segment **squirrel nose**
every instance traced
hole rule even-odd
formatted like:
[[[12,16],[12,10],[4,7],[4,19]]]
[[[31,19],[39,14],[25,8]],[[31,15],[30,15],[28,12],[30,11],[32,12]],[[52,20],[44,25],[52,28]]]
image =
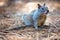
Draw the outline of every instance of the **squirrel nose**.
[[[47,10],[47,13],[49,13],[49,10]]]
[[[49,12],[49,10],[47,10],[46,14],[50,13]]]

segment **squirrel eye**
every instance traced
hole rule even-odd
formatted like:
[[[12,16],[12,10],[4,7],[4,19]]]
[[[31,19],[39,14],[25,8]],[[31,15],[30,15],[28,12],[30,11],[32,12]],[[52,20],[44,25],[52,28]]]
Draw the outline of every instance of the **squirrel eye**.
[[[43,7],[42,10],[44,10]]]

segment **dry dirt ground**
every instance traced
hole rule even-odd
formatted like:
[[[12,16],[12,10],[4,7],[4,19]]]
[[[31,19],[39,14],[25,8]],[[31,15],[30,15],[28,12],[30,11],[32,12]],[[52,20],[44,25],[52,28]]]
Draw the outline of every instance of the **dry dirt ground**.
[[[57,29],[52,27],[46,26],[42,26],[44,27],[41,27],[37,30],[36,30],[32,27],[28,27],[17,29],[8,30],[4,31],[5,30],[1,31],[0,32],[0,40],[60,40],[60,29]]]

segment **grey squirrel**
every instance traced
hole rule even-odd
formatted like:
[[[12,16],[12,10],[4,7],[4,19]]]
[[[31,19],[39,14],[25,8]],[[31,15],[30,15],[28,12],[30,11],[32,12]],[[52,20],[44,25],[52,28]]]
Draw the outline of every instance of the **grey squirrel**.
[[[22,19],[25,25],[26,26],[14,27],[14,28],[12,28],[12,29],[17,29],[28,26],[29,27],[29,25],[31,25],[35,27],[35,29],[38,29],[38,17],[40,17],[41,14],[47,14],[49,12],[48,7],[45,7],[45,4],[42,6],[40,4],[37,4],[38,8],[36,10],[33,10],[34,12],[31,12],[31,14],[28,15],[26,14],[22,16]],[[29,18],[29,17],[31,17]],[[10,29],[11,29],[11,28]]]

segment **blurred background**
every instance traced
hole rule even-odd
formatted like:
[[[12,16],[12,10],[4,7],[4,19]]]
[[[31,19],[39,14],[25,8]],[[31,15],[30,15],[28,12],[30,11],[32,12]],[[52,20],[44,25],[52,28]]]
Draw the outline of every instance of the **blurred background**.
[[[60,0],[0,0],[0,40],[60,40]],[[38,2],[41,6],[45,3],[46,5],[49,9],[49,14],[48,12],[47,18],[44,24],[45,25],[47,25],[47,28],[46,26],[42,27],[41,27],[39,31],[34,30],[34,28],[30,28],[30,27],[22,29],[17,30],[13,30],[5,31],[5,29],[9,28],[18,27],[24,25],[22,19],[21,21],[21,16],[24,14],[30,14],[31,11],[36,9],[37,7]],[[4,31],[1,31],[2,30]]]
[[[59,28],[60,26],[60,0],[0,0],[0,30],[2,30],[6,28],[11,27],[19,26],[23,25],[22,22],[21,17],[24,13],[28,14],[33,10],[37,8],[37,4],[40,3],[38,4],[43,5],[45,2],[46,6],[48,6],[50,12],[49,13],[47,16],[47,18],[45,24],[46,25],[51,25],[55,26]]]

